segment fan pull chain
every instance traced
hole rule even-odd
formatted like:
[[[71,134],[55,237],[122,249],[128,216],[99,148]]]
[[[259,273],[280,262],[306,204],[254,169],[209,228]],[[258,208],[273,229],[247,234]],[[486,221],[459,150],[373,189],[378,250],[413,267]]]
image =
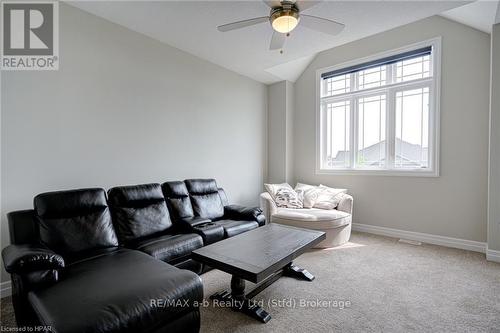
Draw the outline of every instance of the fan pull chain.
[[[283,54],[284,52],[282,48],[280,51],[280,54]],[[286,37],[289,37],[290,35],[290,33],[288,33],[287,32]]]

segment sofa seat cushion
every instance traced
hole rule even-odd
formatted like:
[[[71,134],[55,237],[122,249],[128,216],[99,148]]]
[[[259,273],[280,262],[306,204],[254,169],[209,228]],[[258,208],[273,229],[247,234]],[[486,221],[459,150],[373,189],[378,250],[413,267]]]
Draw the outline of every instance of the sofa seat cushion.
[[[259,227],[258,223],[255,221],[251,221],[229,220],[220,220],[216,222],[216,223],[224,228],[224,231],[225,237],[232,237],[239,234],[256,228]]]
[[[151,300],[189,300],[190,305],[203,299],[203,290],[200,277],[190,271],[178,269],[138,251],[122,249],[67,266],[64,275],[59,282],[46,289],[30,292],[28,298],[42,325],[50,325],[53,332],[149,332],[193,310],[193,307],[171,306],[161,306]]]
[[[147,254],[158,260],[160,260],[171,263],[176,262],[190,256],[192,251],[203,246],[203,240],[201,236],[193,233],[188,234],[165,235],[141,241],[136,243],[134,248]]]
[[[180,269],[184,269],[189,270],[197,274],[201,274],[203,271],[203,264],[199,262],[192,259],[187,259],[187,260],[176,263],[174,266]]]
[[[321,230],[340,227],[351,223],[351,215],[347,213],[333,209],[331,210],[327,210],[314,208],[302,209],[278,208],[276,214],[273,214],[271,218],[272,222],[299,227]]]

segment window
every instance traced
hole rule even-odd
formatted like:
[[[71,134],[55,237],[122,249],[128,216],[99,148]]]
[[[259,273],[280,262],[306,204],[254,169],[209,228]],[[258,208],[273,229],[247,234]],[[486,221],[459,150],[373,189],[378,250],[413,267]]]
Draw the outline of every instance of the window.
[[[439,114],[438,110],[439,68],[439,57],[440,39],[435,39],[417,45],[318,71],[318,86],[317,173],[337,173],[438,176],[438,136]]]

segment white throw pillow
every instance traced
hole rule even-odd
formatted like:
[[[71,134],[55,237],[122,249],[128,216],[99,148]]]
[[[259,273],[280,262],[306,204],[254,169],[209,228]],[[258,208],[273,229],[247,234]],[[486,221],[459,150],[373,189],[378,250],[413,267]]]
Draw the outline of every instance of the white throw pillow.
[[[328,209],[326,210],[335,209],[338,205],[342,197],[341,193],[347,193],[347,189],[340,189],[328,187],[322,184],[318,187],[322,190],[315,203],[313,208]]]
[[[303,195],[303,207],[306,208],[311,208],[314,206],[317,201],[319,196],[324,189],[321,189],[321,188],[317,186],[300,183],[297,183],[296,188],[295,186],[295,191],[300,194],[302,193]]]
[[[290,185],[286,183],[280,184],[264,184],[266,190],[271,196],[275,202],[277,207],[286,208],[304,208],[302,203],[303,199],[303,195],[296,193]]]
[[[288,183],[274,184],[266,184],[265,182],[264,186],[266,191],[270,194],[274,201],[277,191],[281,188],[285,188],[292,189],[292,188]]]

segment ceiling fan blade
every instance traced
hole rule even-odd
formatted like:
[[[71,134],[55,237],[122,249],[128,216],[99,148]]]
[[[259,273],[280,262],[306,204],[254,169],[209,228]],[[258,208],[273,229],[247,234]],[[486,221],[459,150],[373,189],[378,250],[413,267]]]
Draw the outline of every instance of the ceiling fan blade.
[[[328,34],[332,35],[336,35],[344,29],[345,25],[335,21],[327,19],[314,16],[306,15],[300,15],[300,24],[307,28]]]
[[[261,17],[250,19],[245,20],[231,23],[222,25],[217,27],[218,31],[225,32],[242,28],[258,24],[269,21],[269,16],[264,16],[266,17]]]
[[[273,50],[282,49],[285,43],[286,38],[286,34],[279,33],[275,31],[273,31],[273,34],[271,40],[270,46],[270,50]]]
[[[322,2],[322,0],[297,0],[295,3],[295,4],[300,11],[303,11],[316,5]]]
[[[281,1],[279,0],[263,0],[263,2],[271,8],[273,8],[280,7],[281,5]]]

